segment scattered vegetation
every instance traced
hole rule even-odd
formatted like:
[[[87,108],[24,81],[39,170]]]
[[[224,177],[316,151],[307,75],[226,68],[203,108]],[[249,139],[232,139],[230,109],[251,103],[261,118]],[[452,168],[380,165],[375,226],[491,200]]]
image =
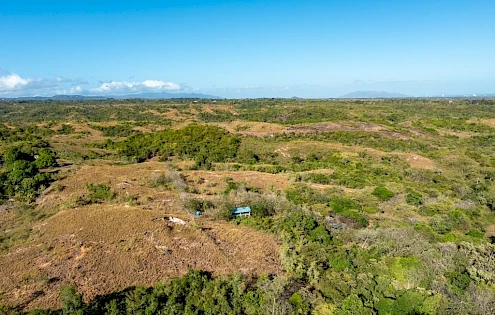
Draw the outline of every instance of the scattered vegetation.
[[[182,199],[182,208],[192,214],[201,212],[200,220],[228,220],[228,224],[248,226],[275,236],[279,242],[284,275],[252,277],[242,275],[214,276],[204,271],[191,271],[181,278],[171,279],[152,287],[136,287],[84,302],[75,287],[65,287],[61,294],[62,310],[40,311],[36,314],[309,314],[495,314],[495,244],[495,168],[493,100],[404,100],[262,100],[220,100],[215,104],[192,104],[190,100],[155,101],[137,100],[66,102],[0,102],[0,199],[5,203],[10,199],[31,202],[56,179],[50,169],[58,166],[57,159],[78,157],[77,163],[98,165],[96,159],[107,159],[106,163],[121,164],[160,160],[170,167],[144,179],[146,189]],[[80,207],[93,203],[120,202],[111,184],[88,184],[84,194],[76,200]],[[12,229],[1,226],[0,249],[4,252],[34,236],[31,227]],[[256,172],[267,183],[240,180],[231,174]],[[236,206],[251,206],[251,217],[231,217]],[[77,138],[88,127],[102,132],[95,140],[89,133]],[[206,183],[203,178],[213,174],[218,179]],[[64,188],[56,183],[52,191],[63,193]],[[174,121],[164,117],[171,112],[178,118]],[[3,313],[24,311],[6,308]],[[265,131],[262,127],[279,126]]]
[[[77,201],[76,204],[80,206],[85,205],[97,203],[108,202],[114,200],[116,195],[109,185],[103,184],[91,184],[91,183],[86,186],[87,190],[87,194],[80,196]]]

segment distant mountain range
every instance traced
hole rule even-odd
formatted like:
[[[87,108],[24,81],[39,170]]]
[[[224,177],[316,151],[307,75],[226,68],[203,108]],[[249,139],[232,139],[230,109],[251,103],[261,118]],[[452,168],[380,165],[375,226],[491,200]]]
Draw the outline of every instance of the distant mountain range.
[[[340,98],[407,98],[412,96],[410,96],[398,93],[391,93],[384,91],[356,91],[344,95],[339,97]]]
[[[10,98],[8,99],[23,100],[83,100],[90,99],[94,100],[105,99],[173,99],[177,98],[198,99],[222,99],[221,97],[210,95],[198,93],[171,93],[163,92],[161,93],[143,93],[139,94],[117,95],[96,96],[74,95],[57,95],[49,97],[40,96],[26,97]]]
[[[66,95],[42,96],[21,97],[11,98],[0,98],[0,99],[15,100],[58,100],[62,101],[79,100],[93,100],[116,99],[223,99],[223,97],[198,93],[172,93],[163,92],[159,93],[143,93],[137,94],[115,95],[96,96],[82,95]],[[384,91],[355,91],[336,98],[347,99],[368,99],[401,98],[473,98],[490,98],[495,97],[495,93],[469,94],[430,95],[412,96],[398,93],[392,93]],[[290,98],[293,99],[305,99],[295,96]]]

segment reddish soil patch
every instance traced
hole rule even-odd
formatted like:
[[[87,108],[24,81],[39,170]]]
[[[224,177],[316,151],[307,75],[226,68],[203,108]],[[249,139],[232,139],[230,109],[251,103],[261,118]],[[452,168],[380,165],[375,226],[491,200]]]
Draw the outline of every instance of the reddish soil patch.
[[[434,169],[435,167],[435,163],[431,160],[425,157],[416,154],[408,153],[402,153],[404,154],[399,154],[410,164],[411,168],[424,169]]]

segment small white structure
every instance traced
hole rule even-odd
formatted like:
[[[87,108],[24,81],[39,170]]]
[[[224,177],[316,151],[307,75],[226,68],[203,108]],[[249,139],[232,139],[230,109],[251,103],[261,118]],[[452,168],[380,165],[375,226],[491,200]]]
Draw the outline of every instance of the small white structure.
[[[168,217],[164,217],[164,220],[168,221],[172,223],[182,225],[186,225],[187,223],[187,222],[181,219],[176,217],[171,217],[172,216]]]

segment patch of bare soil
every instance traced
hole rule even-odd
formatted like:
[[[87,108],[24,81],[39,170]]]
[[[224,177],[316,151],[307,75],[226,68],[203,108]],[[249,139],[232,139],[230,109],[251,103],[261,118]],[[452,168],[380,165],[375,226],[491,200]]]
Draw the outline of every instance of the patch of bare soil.
[[[110,154],[113,152],[112,151],[104,149],[96,148],[91,148],[84,146],[84,142],[82,141],[77,141],[77,143],[74,141],[69,141],[65,142],[52,142],[50,146],[59,152],[64,151],[82,154],[87,154],[91,152],[94,152],[100,154]],[[87,141],[90,142],[92,141]]]
[[[78,133],[84,132],[88,132],[90,133],[93,140],[99,140],[104,139],[104,138],[101,131],[97,130],[94,129],[88,126],[88,124],[81,124],[71,123],[72,127],[74,127],[75,132]]]
[[[466,122],[470,123],[480,123],[491,127],[495,127],[495,118],[493,119],[471,119]]]
[[[495,224],[490,225],[486,230],[486,233],[485,233],[487,237],[495,237]]]
[[[407,128],[410,133],[416,136],[419,136],[425,138],[432,138],[431,135],[426,132],[421,130],[414,127],[413,126],[413,122],[411,121],[405,121],[397,124],[399,125],[399,126]]]
[[[290,158],[291,156],[289,152],[289,146],[283,146],[274,150],[274,152],[279,154],[285,158]]]
[[[306,124],[289,126],[287,131],[302,132],[308,132],[323,131],[321,132],[330,131],[354,131],[358,130],[365,131],[379,131],[387,129],[383,126],[368,123],[346,124],[337,123],[329,122],[322,123]]]
[[[238,113],[234,110],[233,106],[227,105],[213,105],[209,104],[201,107],[201,109],[205,111],[206,112],[213,113],[215,109],[216,110],[221,110],[229,112],[233,115],[238,115]]]
[[[225,123],[214,123],[212,124],[227,129],[229,132],[243,135],[262,136],[286,132],[288,131],[288,127],[282,125],[271,123],[258,122],[236,121]]]
[[[175,121],[179,121],[187,119],[188,117],[178,111],[178,110],[174,108],[170,108],[165,112],[161,112],[154,110],[149,110],[148,112],[153,114],[157,116],[159,116]]]
[[[181,172],[187,177],[188,183],[204,191],[217,192],[223,192],[227,186],[226,179],[229,178],[238,183],[246,183],[247,186],[259,189],[263,191],[272,188],[283,191],[290,186],[289,178],[288,175],[282,174],[272,174],[253,171],[205,171],[200,170],[196,171],[185,171]]]
[[[317,173],[330,175],[334,173],[334,170],[330,169],[313,169],[315,170],[304,171],[299,173],[304,173],[308,174],[313,173]]]
[[[337,185],[327,184],[323,184],[307,183],[309,184],[311,188],[317,189],[321,191],[330,189],[335,188],[341,189],[346,193],[354,193],[360,191],[360,189],[347,188],[347,187]]]
[[[412,137],[409,135],[404,133],[389,131],[387,127],[381,125],[369,123],[343,123],[323,122],[325,123],[320,123],[297,125],[289,126],[288,129],[289,132],[305,133],[317,132],[340,131],[361,131],[374,132],[384,136],[402,139],[409,139]]]
[[[435,169],[435,163],[431,160],[425,157],[416,154],[410,153],[403,153],[398,155],[402,156],[407,162],[408,162],[411,167],[411,168],[424,169]]]
[[[366,147],[350,146],[334,143],[311,141],[295,141],[278,148],[274,151],[286,157],[290,157],[289,152],[293,150],[304,152],[308,146],[312,150],[321,150],[334,149],[343,152],[358,153],[364,151],[370,154],[380,157],[393,154],[403,158],[408,162],[411,168],[426,169],[435,169],[435,163],[430,159],[417,154],[409,153],[390,153],[371,148]]]
[[[441,128],[437,128],[437,130],[441,136],[446,136],[446,135],[450,136],[454,136],[459,138],[460,139],[467,139],[472,137],[477,134],[469,132],[455,131]]]

